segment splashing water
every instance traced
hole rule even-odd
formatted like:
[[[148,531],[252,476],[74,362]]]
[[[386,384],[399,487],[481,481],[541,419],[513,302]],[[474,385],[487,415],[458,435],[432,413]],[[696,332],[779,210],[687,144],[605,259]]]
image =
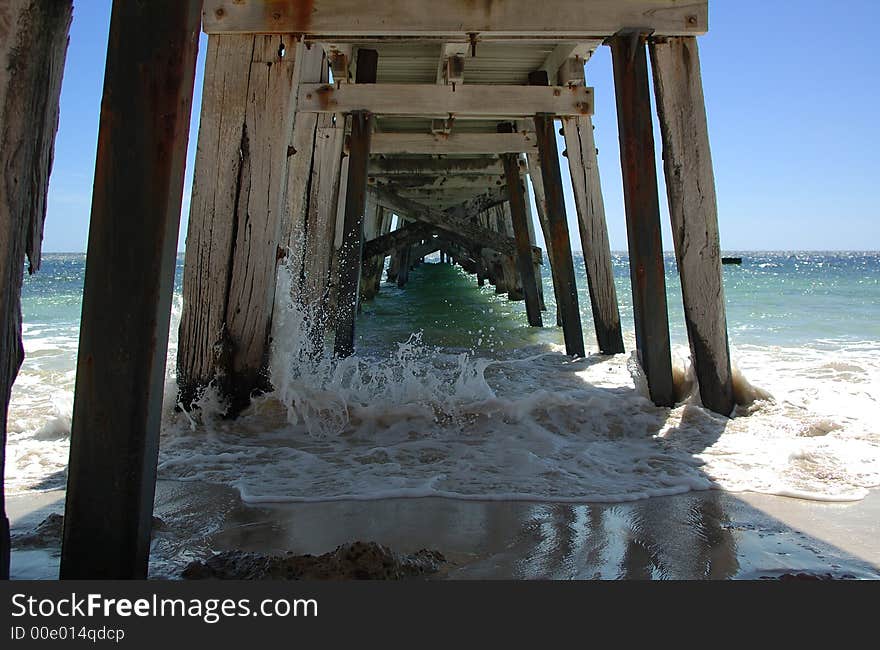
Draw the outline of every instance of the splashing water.
[[[767,255],[745,269],[726,269],[737,395],[742,404],[729,420],[702,409],[684,341],[674,278],[669,279],[677,408],[657,408],[649,401],[640,368],[629,355],[571,360],[563,355],[557,328],[528,329],[521,303],[511,303],[451,267],[426,265],[414,271],[406,291],[386,284],[375,301],[365,305],[358,321],[358,355],[340,361],[315,353],[308,325],[316,320],[293,301],[279,301],[274,320],[271,374],[275,392],[259,397],[236,422],[220,418],[224,408],[213,390],[205,392],[197,415],[175,412],[174,374],[170,371],[160,456],[160,477],[184,481],[205,480],[235,486],[248,501],[298,501],[423,496],[489,500],[622,501],[716,487],[825,500],[858,500],[880,482],[880,436],[875,422],[880,393],[880,334],[870,322],[842,324],[840,338],[810,337],[807,322],[823,333],[829,320],[816,293],[816,261]],[[48,375],[45,333],[28,328],[29,357],[14,394],[9,462],[11,490],[51,486],[47,479],[65,468],[76,327],[43,324],[43,330],[71,330],[51,345],[66,346]],[[833,259],[827,281],[865,312],[880,314],[876,277],[880,258]],[[790,303],[811,313],[788,317],[799,326],[788,336],[749,329],[756,322],[782,323],[771,304],[780,280],[803,283]],[[625,330],[631,330],[625,259],[615,264]],[[291,296],[290,273],[279,273],[278,296]],[[175,357],[179,292],[168,359]],[[585,333],[591,330],[586,292],[581,297]],[[552,289],[545,277],[545,295],[552,315]],[[730,275],[745,270],[751,278]]]

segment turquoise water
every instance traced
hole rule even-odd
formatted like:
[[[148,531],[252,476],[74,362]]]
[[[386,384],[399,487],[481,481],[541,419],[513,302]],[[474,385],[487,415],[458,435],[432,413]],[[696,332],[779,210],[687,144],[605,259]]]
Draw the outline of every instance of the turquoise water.
[[[364,305],[357,326],[357,356],[340,363],[328,361],[316,368],[301,365],[301,318],[291,304],[283,307],[276,318],[271,373],[276,392],[259,400],[235,423],[215,417],[216,398],[209,391],[195,416],[175,412],[174,366],[183,256],[178,257],[159,476],[167,479],[211,481],[233,486],[249,501],[364,499],[398,496],[615,502],[717,487],[826,500],[858,500],[880,481],[880,253],[728,253],[743,257],[743,265],[723,267],[731,345],[738,387],[747,398],[729,421],[703,409],[689,373],[689,355],[674,257],[666,256],[670,330],[681,403],[672,409],[657,408],[647,400],[639,368],[629,354],[573,361],[563,355],[548,268],[544,266],[545,328],[528,328],[523,302],[512,302],[454,266],[426,263],[414,271],[405,290],[384,282],[377,299]],[[25,279],[22,299],[26,360],[14,389],[10,412],[7,484],[11,491],[63,487],[67,456],[85,256],[48,254],[39,273]],[[616,254],[614,268],[627,351],[634,348],[627,258]],[[582,257],[575,259],[587,351],[596,352]],[[281,272],[278,295],[290,295]]]
[[[880,341],[880,253],[761,253],[731,252],[730,256],[743,256],[743,266],[723,266],[731,344],[833,346],[833,342]],[[450,266],[425,266],[413,273],[410,285],[404,291],[388,284],[375,302],[364,307],[363,336],[368,345],[374,345],[390,331],[394,339],[404,339],[412,331],[425,330],[425,341],[433,345],[472,347],[482,338],[481,347],[518,347],[524,344],[561,340],[557,329],[539,333],[528,329],[523,303],[510,303],[505,296],[495,296],[493,286],[477,287],[475,279]],[[670,331],[673,343],[686,344],[681,291],[674,255],[666,254],[665,262]],[[627,255],[615,254],[612,261],[624,329],[632,330],[632,302]],[[575,256],[581,317],[588,343],[595,351],[595,341],[591,336],[593,325],[582,255]],[[548,266],[543,269],[544,297],[550,311],[544,316],[545,325],[555,324],[553,292]]]
[[[745,259],[742,266],[724,266],[724,279],[731,343],[735,344],[774,345],[828,345],[828,341],[880,341],[880,253],[758,253],[730,252]],[[510,303],[505,296],[495,296],[493,286],[477,287],[475,279],[450,266],[425,266],[413,273],[411,283],[405,291],[385,282],[377,301],[365,304],[360,324],[364,341],[368,346],[389,340],[405,340],[411,332],[424,330],[426,343],[459,347],[516,347],[521,344],[560,339],[557,329],[537,333],[527,328],[523,303]],[[25,277],[22,299],[23,321],[30,327],[45,326],[69,333],[78,328],[85,261],[83,254],[46,254],[40,273]],[[686,342],[679,282],[673,254],[666,254],[665,264],[671,336],[674,342]],[[617,253],[612,260],[624,328],[633,329],[628,257]],[[582,321],[588,337],[592,324],[582,255],[575,256]],[[554,305],[549,269],[545,264],[543,271],[545,300],[550,310]],[[181,292],[183,257],[179,255],[174,292]],[[545,325],[553,325],[552,310],[544,317]],[[484,329],[483,345],[477,345],[479,329]]]

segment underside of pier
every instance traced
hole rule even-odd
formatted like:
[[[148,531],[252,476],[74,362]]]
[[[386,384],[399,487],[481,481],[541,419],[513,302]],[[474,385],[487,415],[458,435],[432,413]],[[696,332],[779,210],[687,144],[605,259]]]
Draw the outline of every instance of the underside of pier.
[[[267,370],[275,305],[292,300],[307,314],[316,354],[354,354],[358,307],[378,293],[383,275],[405,288],[411,266],[435,251],[524,305],[530,326],[560,325],[568,355],[586,356],[579,298],[588,295],[599,353],[624,353],[593,128],[594,90],[587,84],[590,57],[600,46],[610,46],[613,58],[637,351],[654,402],[665,407],[674,403],[649,74],[661,125],[664,168],[688,333],[703,403],[719,413],[730,414],[733,404],[713,176],[696,38],[709,30],[707,0],[555,0],[538,7],[524,0],[389,0],[378,4],[345,0],[159,0],[144,4],[114,0],[92,212],[74,412],[62,577],[142,577],[146,573],[171,296],[199,28],[209,36],[187,239],[177,369],[181,403],[189,409],[209,385],[222,392],[234,417],[256,393],[272,389]],[[580,242],[571,242],[561,161],[568,166]],[[8,119],[1,134],[4,156],[34,128]],[[27,224],[34,214],[1,206],[4,232]],[[549,264],[557,313],[547,315],[540,277]],[[290,297],[275,295],[280,264],[287,264],[295,279]],[[586,277],[576,277],[572,247],[583,250]],[[21,269],[22,245],[15,245],[9,269]],[[7,401],[15,369],[0,376]],[[12,6],[49,5],[51,0],[12,0]],[[6,98],[10,80],[0,75],[0,98]],[[57,111],[57,91],[41,98]],[[536,247],[539,227],[547,250]]]

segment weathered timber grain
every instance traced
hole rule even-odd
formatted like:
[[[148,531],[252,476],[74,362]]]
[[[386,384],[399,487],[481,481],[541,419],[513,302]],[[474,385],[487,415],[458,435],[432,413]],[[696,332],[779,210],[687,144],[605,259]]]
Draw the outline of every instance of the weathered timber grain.
[[[213,36],[209,38],[201,118],[188,231],[178,358],[178,381],[184,406],[197,399],[202,389],[213,382],[228,401],[229,413],[234,415],[247,405],[254,392],[268,389],[267,364],[278,255],[286,197],[290,139],[293,128],[297,47],[293,36],[286,39],[290,45],[282,57],[278,36]]]
[[[538,141],[538,154],[545,195],[545,206],[550,235],[547,241],[547,247],[553,249],[553,259],[558,268],[556,277],[560,284],[557,292],[567,355],[581,357],[586,356],[578,302],[577,289],[565,205],[555,128],[554,115],[540,114],[534,117],[536,133]],[[539,72],[530,74],[530,82],[534,85],[544,85],[548,84],[546,72]]]
[[[652,40],[650,47],[654,77],[654,87],[660,121],[667,192],[675,248],[681,282],[686,325],[702,402],[707,407],[723,415],[730,415],[734,404],[726,314],[722,277],[716,193],[697,43],[693,37]]]
[[[298,110],[325,113],[365,111],[379,115],[389,115],[446,118],[451,114],[461,117],[476,117],[496,119],[523,117],[539,112],[550,112],[561,115],[591,115],[593,111],[593,89],[581,86],[543,88],[511,85],[476,85],[440,86],[432,84],[301,84],[298,97]]]
[[[364,217],[367,200],[367,187],[370,144],[373,127],[373,117],[369,112],[358,111],[351,114],[351,128],[343,222],[341,232],[342,241],[339,250],[339,279],[337,290],[334,354],[341,357],[350,356],[354,351],[354,342],[363,256]],[[376,83],[379,51],[363,48],[358,51],[355,84],[372,85]]]
[[[610,246],[605,214],[592,121],[589,116],[563,119],[565,140],[585,264],[596,336],[600,351],[607,355],[623,353],[624,348]]]
[[[621,34],[610,40],[614,72],[629,251],[636,339],[639,359],[646,376],[652,400],[658,405],[671,406],[674,400],[664,268],[660,224],[660,215],[646,49],[643,35],[634,32]]]
[[[281,243],[289,249],[295,271],[301,272],[305,237],[315,144],[319,115],[312,113],[297,113],[294,117],[294,125],[289,149],[288,178],[284,218]],[[300,63],[300,81],[325,82],[328,76],[328,68],[323,49],[314,44],[308,45],[299,41],[296,54]],[[294,287],[294,292],[298,291],[298,287]]]
[[[9,523],[5,513],[4,473],[7,417],[12,386],[24,357],[21,335],[21,312],[20,301],[25,256],[29,262],[29,272],[34,273],[40,267],[43,226],[58,121],[60,92],[72,15],[72,0],[9,0],[0,4],[0,580],[9,578],[10,544]]]
[[[64,579],[144,579],[147,573],[172,294],[200,23],[200,0],[159,0],[149,3],[115,1],[112,10],[90,224],[72,426],[60,575]],[[150,75],[132,73],[149,69]]]
[[[539,161],[537,154],[529,154],[527,157],[529,178],[531,183],[539,222],[545,242],[550,241],[550,225],[547,218],[546,199]],[[559,294],[561,283],[558,272],[558,267],[554,261],[552,246],[547,246],[546,251],[551,274],[551,279],[554,292],[556,326],[561,327],[562,323]]]
[[[589,37],[608,37],[629,26],[637,25],[651,30],[658,35],[700,35],[708,30],[708,0],[614,0],[558,0],[545,12],[530,0],[385,0],[380,3],[368,3],[361,0],[310,0],[306,3],[287,0],[205,0],[205,29],[206,33],[251,32],[300,32],[316,35],[373,37],[377,36],[454,37],[456,41],[467,40],[468,33],[479,33],[482,40],[499,34],[507,38],[518,35],[560,40]]]

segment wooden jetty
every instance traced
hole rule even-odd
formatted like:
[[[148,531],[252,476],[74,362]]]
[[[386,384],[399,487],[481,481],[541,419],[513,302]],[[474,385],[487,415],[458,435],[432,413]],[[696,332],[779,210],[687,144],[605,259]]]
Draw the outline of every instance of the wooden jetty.
[[[199,29],[209,35],[187,242],[177,368],[181,400],[188,406],[209,383],[223,391],[232,417],[258,392],[271,390],[267,369],[274,304],[293,298],[309,315],[316,352],[329,340],[337,356],[355,352],[358,304],[375,296],[388,257],[388,280],[405,287],[410,269],[433,251],[526,306],[530,326],[543,326],[540,267],[549,262],[557,311],[568,355],[585,355],[579,296],[588,294],[599,347],[604,355],[624,352],[593,128],[594,94],[584,70],[596,48],[610,45],[614,66],[638,357],[657,405],[672,405],[673,391],[649,75],[659,113],[666,183],[688,332],[703,403],[717,412],[729,415],[733,401],[713,175],[696,37],[708,31],[708,0],[553,0],[539,12],[526,0],[391,0],[377,4],[344,0],[155,0],[149,3],[113,1],[88,252],[61,571],[64,578],[132,578],[146,575],[170,305]],[[66,40],[71,0],[9,0],[0,6],[0,64],[0,152],[6,169],[39,182],[0,185],[0,252],[4,410],[21,356],[19,298],[24,253],[38,266],[40,237]],[[556,134],[564,138],[586,274],[576,278]],[[294,273],[293,296],[275,296],[277,271],[282,260]],[[547,253],[535,247],[537,226],[543,232]],[[8,559],[8,525],[2,541]]]

